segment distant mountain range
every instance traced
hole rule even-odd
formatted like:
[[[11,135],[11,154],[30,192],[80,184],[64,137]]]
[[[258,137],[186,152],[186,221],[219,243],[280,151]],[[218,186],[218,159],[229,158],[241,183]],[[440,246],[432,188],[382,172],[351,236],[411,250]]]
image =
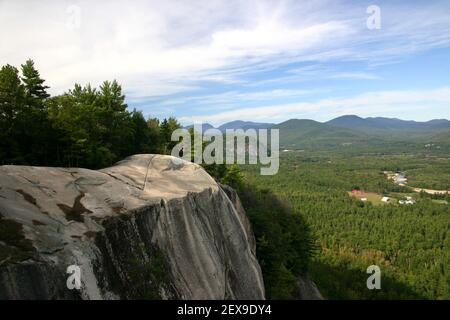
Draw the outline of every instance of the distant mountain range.
[[[256,129],[265,129],[274,126],[274,123],[263,123],[247,121],[237,120],[236,121],[232,121],[221,125],[222,126],[220,126],[216,128],[225,133],[226,128],[227,129],[241,129],[246,130],[251,128]],[[207,123],[203,123],[202,126],[202,130],[204,131],[208,129],[214,128],[211,124]],[[193,125],[192,125],[184,127],[188,129],[193,127]]]
[[[331,120],[325,123],[335,126],[344,127],[354,129],[371,130],[369,129],[386,130],[406,130],[429,129],[450,128],[450,121],[445,119],[437,119],[424,122],[408,121],[395,118],[373,117],[375,118],[363,118],[353,115],[346,115]]]
[[[246,130],[250,128],[257,129],[264,129],[272,127],[275,124],[271,123],[262,123],[247,121],[236,120],[236,121],[229,122],[222,125],[218,128],[220,130],[224,132],[227,129],[242,129]]]
[[[227,129],[241,129],[246,130],[250,128],[258,129],[271,128],[276,128],[280,130],[280,146],[284,148],[305,148],[332,147],[349,145],[374,146],[388,143],[396,145],[409,144],[437,143],[446,146],[450,146],[450,121],[446,119],[438,119],[422,122],[403,120],[395,118],[375,117],[364,118],[354,115],[344,115],[323,123],[318,121],[302,119],[291,119],[278,124],[236,120],[222,125],[217,128],[223,132]],[[214,127],[207,123],[202,125],[204,131]]]
[[[273,127],[280,129],[280,145],[286,147],[302,148],[315,147],[335,147],[341,145],[380,146],[389,143],[393,145],[425,143],[437,143],[445,145],[450,145],[450,121],[443,119],[438,119],[425,122],[408,121],[399,119],[378,117],[374,118],[363,118],[353,115],[347,115],[336,118],[324,123],[311,120],[302,120],[292,119],[279,124]]]

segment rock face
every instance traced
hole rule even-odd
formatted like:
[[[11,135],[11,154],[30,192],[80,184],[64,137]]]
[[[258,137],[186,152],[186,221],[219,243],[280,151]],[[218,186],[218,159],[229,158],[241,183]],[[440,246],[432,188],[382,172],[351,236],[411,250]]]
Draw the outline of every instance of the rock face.
[[[53,168],[18,166],[0,166],[0,299],[216,299],[264,299],[264,287],[260,267],[255,257],[255,241],[243,209],[232,205],[239,200],[232,190],[226,189],[229,195],[198,165],[168,156],[156,155],[134,155],[112,167],[96,171],[77,168]],[[81,289],[68,290],[67,284],[68,266],[78,266],[80,271]]]

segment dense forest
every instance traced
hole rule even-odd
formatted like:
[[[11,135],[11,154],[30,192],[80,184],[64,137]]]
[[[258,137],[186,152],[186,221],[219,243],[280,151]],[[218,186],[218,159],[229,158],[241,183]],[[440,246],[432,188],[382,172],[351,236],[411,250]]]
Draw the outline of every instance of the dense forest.
[[[170,140],[173,130],[181,127],[178,121],[172,117],[161,121],[155,118],[145,119],[142,113],[135,110],[129,111],[120,85],[115,81],[105,81],[98,89],[88,85],[75,84],[74,88],[61,95],[51,96],[47,93],[48,88],[35,67],[33,61],[29,60],[19,70],[11,65],[2,66],[0,73],[0,164],[81,167],[95,169],[109,166],[129,155],[143,153],[154,153],[169,154],[175,142]],[[241,195],[250,217],[257,240],[257,256],[261,264],[265,281],[268,298],[289,298],[296,297],[296,276],[306,271],[312,247],[307,228],[302,217],[290,215],[290,208],[285,206],[272,194],[266,190],[261,191],[245,182],[237,166],[229,165],[203,164],[204,168],[220,182],[235,187]]]
[[[409,155],[355,155],[344,152],[299,152],[293,151],[282,154],[280,171],[277,175],[269,177],[259,175],[257,169],[247,166],[242,167],[247,178],[252,184],[269,190],[291,206],[293,215],[298,215],[306,222],[315,241],[316,251],[310,262],[314,267],[309,269],[309,273],[325,297],[333,299],[450,299],[450,280],[449,195],[436,196],[411,192],[407,187],[401,187],[386,179],[383,170],[405,170],[413,182],[426,186],[434,185],[448,188],[449,159]],[[410,196],[418,201],[412,205],[388,204],[365,202],[347,195],[354,188],[392,197]],[[381,290],[368,290],[366,286],[366,267],[377,264],[382,270]],[[417,174],[422,167],[424,174]]]

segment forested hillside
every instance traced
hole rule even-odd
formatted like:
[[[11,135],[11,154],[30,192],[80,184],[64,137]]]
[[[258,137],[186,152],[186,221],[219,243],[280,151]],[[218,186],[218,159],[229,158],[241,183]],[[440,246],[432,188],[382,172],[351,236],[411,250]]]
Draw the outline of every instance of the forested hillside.
[[[397,119],[383,118],[363,118],[348,115],[333,119],[325,123],[309,120],[291,119],[272,127],[280,130],[280,144],[283,148],[294,149],[306,149],[310,150],[325,149],[337,150],[350,147],[364,148],[369,151],[382,151],[388,149],[388,151],[409,152],[413,149],[417,151],[423,151],[428,147],[443,149],[450,147],[450,121],[444,119],[425,122],[406,121]]]
[[[310,265],[309,272],[321,291],[328,298],[337,299],[449,299],[450,281],[449,195],[434,196],[423,194],[412,194],[408,188],[398,186],[384,177],[383,170],[406,170],[411,182],[427,186],[433,185],[448,188],[450,169],[447,159],[412,155],[408,156],[388,155],[356,155],[334,152],[292,152],[283,153],[280,171],[277,175],[269,177],[258,175],[258,171],[250,167],[243,167],[247,179],[257,186],[273,192],[291,206],[294,215],[298,215],[306,221],[316,242],[317,249]],[[369,201],[364,202],[349,196],[347,192],[355,188],[376,194],[401,198],[409,195],[418,199],[414,205],[386,204]],[[382,273],[381,290],[368,290],[366,286],[366,268],[373,264],[380,266]]]

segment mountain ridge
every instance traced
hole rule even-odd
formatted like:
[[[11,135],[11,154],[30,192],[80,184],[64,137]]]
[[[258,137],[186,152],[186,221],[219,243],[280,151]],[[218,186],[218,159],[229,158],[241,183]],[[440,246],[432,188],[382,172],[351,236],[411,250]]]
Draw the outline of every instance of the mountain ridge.
[[[242,120],[235,120],[224,123],[218,126],[214,126],[209,123],[203,123],[202,125],[204,130],[211,128],[216,128],[222,131],[226,129],[245,129],[252,128],[257,129],[273,127],[280,125],[289,121],[298,120],[313,121],[317,123],[326,124],[338,125],[346,124],[350,125],[361,124],[371,124],[373,125],[383,123],[392,125],[399,124],[410,125],[441,126],[450,127],[450,120],[444,118],[427,120],[427,121],[406,120],[397,118],[381,117],[368,117],[364,118],[357,115],[343,115],[323,122],[310,119],[299,118],[292,118],[279,123],[258,122]],[[185,126],[183,128],[193,128],[193,124]]]
[[[428,129],[436,127],[443,128],[450,128],[450,121],[446,119],[434,119],[427,121],[422,122],[418,121],[410,120],[404,120],[396,118],[380,117],[372,117],[362,118],[358,116],[354,115],[345,115],[333,119],[326,122],[325,123],[335,126],[358,128],[391,129]]]
[[[434,119],[422,122],[411,120],[404,120],[396,118],[378,117],[369,117],[365,118],[355,115],[344,115],[324,122],[308,119],[290,119],[277,124],[262,123],[247,121],[237,120],[226,123],[217,128],[223,132],[227,129],[280,129],[280,146],[284,148],[333,148],[352,145],[384,147],[387,143],[393,146],[399,146],[407,144],[422,144],[435,143],[443,145],[449,145],[450,127],[450,121],[446,119]]]

